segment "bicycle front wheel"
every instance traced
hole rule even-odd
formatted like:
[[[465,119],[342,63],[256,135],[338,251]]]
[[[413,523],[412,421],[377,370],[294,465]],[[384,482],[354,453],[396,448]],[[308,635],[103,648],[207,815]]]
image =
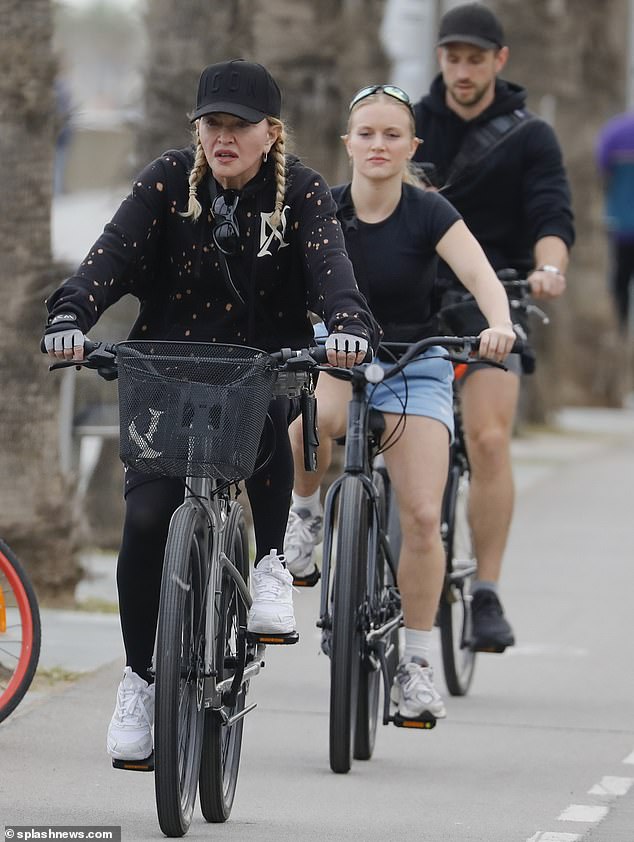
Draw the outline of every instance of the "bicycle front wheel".
[[[204,593],[203,571],[206,567],[198,527],[200,522],[197,508],[187,501],[175,513],[171,522],[166,546],[160,600],[156,647],[155,734],[155,788],[159,824],[164,834],[171,837],[183,836],[187,831],[191,821],[200,766],[204,716]]]
[[[353,756],[355,760],[370,760],[374,750],[379,716],[379,704],[381,684],[381,672],[379,660],[367,649],[362,638],[363,656],[360,666]],[[367,575],[368,587],[373,580],[373,591],[370,595],[369,586],[364,600],[369,622],[380,627],[385,619],[385,591],[387,584],[387,566],[382,548],[378,545],[376,556],[370,563]],[[387,508],[385,481],[380,471],[373,471],[373,481],[377,496],[377,532],[386,528]]]
[[[451,695],[458,696],[466,695],[472,682],[475,665],[475,654],[469,647],[472,624],[470,586],[476,572],[476,563],[468,517],[469,481],[468,469],[462,471],[456,466],[452,466],[446,498],[445,524],[447,529],[446,538],[447,564],[446,579],[439,611],[439,620],[443,665],[446,684]]]
[[[340,486],[337,524],[336,565],[334,572],[332,606],[331,673],[330,704],[330,767],[336,773],[347,773],[351,766],[353,738],[356,722],[360,670],[363,653],[362,647],[360,610],[365,583],[368,545],[368,523],[367,500],[361,481],[353,476],[346,476]]]
[[[39,610],[36,596],[32,585],[25,571],[15,555],[5,542],[0,540],[0,721],[4,720],[17,706],[24,696],[30,686],[38,664],[41,641],[41,631]]]
[[[206,709],[202,759],[199,783],[200,803],[204,818],[210,822],[223,822],[228,819],[233,805],[239,769],[244,719],[230,720],[244,710],[248,683],[243,683],[234,702],[228,706],[223,704],[222,711]],[[239,633],[245,634],[247,610],[233,578],[223,565],[218,571],[218,580],[214,595],[213,642],[217,682],[233,678],[236,669],[240,666]],[[225,531],[224,551],[248,586],[249,577],[249,557],[247,531],[241,505],[233,502]]]

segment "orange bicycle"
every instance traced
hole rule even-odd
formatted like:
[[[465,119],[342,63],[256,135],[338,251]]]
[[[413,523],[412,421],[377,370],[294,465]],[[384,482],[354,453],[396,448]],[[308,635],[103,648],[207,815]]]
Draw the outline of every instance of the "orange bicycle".
[[[24,569],[15,555],[6,543],[0,539],[0,722],[7,718],[18,705],[31,685],[39,660],[41,637],[41,629],[38,603],[34,589]]]

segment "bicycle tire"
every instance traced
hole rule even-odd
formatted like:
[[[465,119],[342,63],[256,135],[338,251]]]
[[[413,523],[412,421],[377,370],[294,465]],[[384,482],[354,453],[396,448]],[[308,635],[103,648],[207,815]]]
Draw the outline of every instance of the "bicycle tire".
[[[340,486],[338,509],[338,527],[332,601],[332,626],[329,748],[330,765],[333,772],[346,773],[351,769],[353,738],[356,725],[357,703],[362,652],[359,610],[365,583],[367,548],[367,513],[365,492],[360,479],[354,476],[346,476]]]
[[[454,696],[466,696],[472,682],[475,666],[475,654],[469,647],[472,625],[470,585],[475,575],[475,562],[471,532],[468,520],[469,470],[454,464],[451,468],[445,503],[447,576],[441,599],[438,620],[440,629],[442,657],[445,680],[450,694]]]
[[[15,709],[30,687],[38,665],[41,642],[41,627],[38,603],[34,589],[25,570],[9,546],[0,539],[0,722],[7,718]]]
[[[368,651],[364,651],[359,676],[353,757],[359,760],[370,760],[374,751],[379,715],[379,703],[381,684],[381,675],[380,664]],[[365,603],[368,610],[368,621],[375,619],[380,624],[382,620],[380,613],[386,585],[386,564],[383,552],[379,545],[375,559],[369,561],[367,577],[368,583],[373,576],[375,583],[374,601],[372,605],[367,588]],[[373,482],[377,492],[378,527],[381,531],[386,527],[387,505],[385,483],[382,473],[378,471],[373,471]]]
[[[183,836],[189,828],[194,807],[201,758],[204,712],[203,702],[204,672],[203,656],[204,627],[203,571],[205,567],[199,530],[200,520],[198,509],[193,503],[187,501],[173,514],[167,539],[161,588],[156,648],[155,733],[155,789],[159,824],[164,834],[170,837]]]
[[[224,725],[218,711],[206,709],[205,716],[203,747],[199,783],[200,805],[204,818],[209,822],[224,822],[229,818],[234,800],[240,761],[244,719],[240,719],[230,726]],[[232,677],[236,654],[238,628],[246,628],[247,608],[240,597],[234,580],[222,567],[219,571],[220,580],[214,599],[214,617],[211,625],[215,631],[214,650],[218,681]],[[249,553],[247,531],[241,504],[233,502],[225,530],[224,550],[248,585],[249,573]],[[244,710],[248,687],[245,683],[233,707],[224,709],[229,718]]]

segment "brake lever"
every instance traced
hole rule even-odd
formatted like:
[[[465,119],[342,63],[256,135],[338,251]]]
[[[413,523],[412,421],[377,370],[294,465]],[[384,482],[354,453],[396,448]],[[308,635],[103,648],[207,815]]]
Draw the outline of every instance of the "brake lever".
[[[98,374],[104,379],[110,381],[117,379],[118,375],[117,369],[113,364],[116,357],[114,352],[95,344],[93,349],[81,360],[67,360],[54,363],[49,366],[49,371],[59,370],[64,368],[75,367],[77,371],[84,367],[97,370]]]
[[[51,364],[48,368],[49,371],[52,371],[65,368],[74,367],[79,371],[86,361],[82,360],[80,361],[74,360],[72,361],[63,361]]]
[[[550,324],[550,319],[548,316],[541,308],[534,304],[529,304],[526,308],[527,314],[533,313],[540,318],[542,324],[546,325]]]
[[[453,354],[448,354],[442,357],[452,363],[471,365],[481,363],[507,371],[508,369],[506,365],[482,357],[472,357],[465,354],[461,355]]]

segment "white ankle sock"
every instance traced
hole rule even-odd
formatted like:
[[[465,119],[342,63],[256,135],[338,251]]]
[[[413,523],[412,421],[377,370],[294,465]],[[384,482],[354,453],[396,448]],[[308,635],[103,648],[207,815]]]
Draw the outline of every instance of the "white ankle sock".
[[[415,657],[423,659],[429,664],[429,652],[432,635],[432,631],[404,628],[405,640],[403,659],[406,662]]]
[[[320,489],[317,489],[313,494],[307,497],[303,497],[293,492],[292,497],[292,508],[296,510],[304,509],[309,511],[312,516],[321,515],[322,509],[320,498]]]

